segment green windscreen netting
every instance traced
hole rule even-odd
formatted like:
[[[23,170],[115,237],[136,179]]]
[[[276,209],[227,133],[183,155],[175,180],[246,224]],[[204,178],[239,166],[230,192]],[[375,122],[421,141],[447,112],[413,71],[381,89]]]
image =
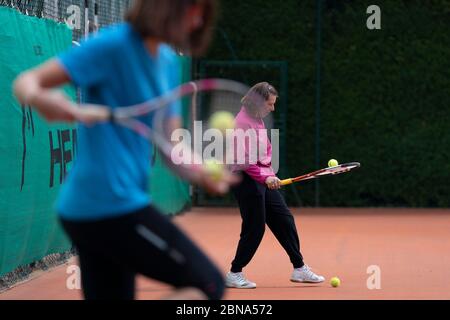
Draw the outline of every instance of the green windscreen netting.
[[[60,185],[71,166],[76,155],[76,129],[64,125],[49,125],[38,117],[29,107],[22,108],[13,97],[11,89],[14,78],[22,71],[37,65],[71,45],[72,41],[72,33],[65,25],[46,20],[25,16],[12,9],[0,7],[0,96],[0,107],[1,113],[0,124],[0,276],[11,271],[19,266],[31,263],[53,253],[66,251],[72,247],[58,225],[52,206]],[[70,88],[66,88],[67,93],[74,98],[76,92]]]
[[[71,249],[71,245],[58,224],[53,207],[59,188],[70,171],[77,154],[77,133],[76,128],[62,124],[49,124],[40,118],[36,112],[26,106],[21,107],[12,95],[12,82],[19,73],[39,64],[72,45],[72,31],[64,24],[50,20],[25,15],[16,10],[0,6],[0,110],[2,115],[0,122],[0,278],[23,266],[32,264],[46,257],[67,252]],[[156,205],[168,214],[175,214],[190,204],[189,185],[172,175],[157,156],[153,159],[155,164],[151,179],[151,190]],[[189,77],[190,59],[180,58],[185,67],[183,71],[185,80]],[[65,92],[75,99],[76,93],[74,88],[66,87]]]

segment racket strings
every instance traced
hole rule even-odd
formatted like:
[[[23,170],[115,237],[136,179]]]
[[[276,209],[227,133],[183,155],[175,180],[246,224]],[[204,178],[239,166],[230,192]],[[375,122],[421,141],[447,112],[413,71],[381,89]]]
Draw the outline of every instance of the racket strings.
[[[242,107],[241,99],[250,89],[245,85],[231,80],[215,79],[205,79],[186,83],[155,99],[131,106],[114,108],[111,114],[111,120],[138,133],[152,142],[161,152],[164,156],[170,159],[175,146],[177,147],[176,152],[182,150],[192,155],[190,161],[201,165],[205,160],[212,159],[230,168],[247,167],[247,160],[243,164],[237,161],[235,154],[235,144],[231,143],[234,138],[229,138],[228,134],[234,134],[233,130],[229,133],[221,128],[211,128],[210,120],[211,116],[219,111],[226,111],[234,117],[239,113]],[[193,114],[190,120],[191,124],[187,123],[187,128],[180,128],[188,131],[189,140],[173,141],[172,136],[176,139],[181,135],[174,135],[168,128],[167,116],[171,114],[168,110],[175,102],[180,102],[182,109],[189,109]],[[216,131],[207,132],[209,129],[220,129]],[[254,147],[259,147],[259,143],[256,142]],[[148,114],[152,115],[148,118],[143,117]],[[221,137],[214,136],[221,133]],[[265,154],[265,152],[258,152],[258,154]],[[270,113],[267,118],[272,118]],[[264,101],[260,101],[261,107]],[[217,143],[215,149],[213,143]]]

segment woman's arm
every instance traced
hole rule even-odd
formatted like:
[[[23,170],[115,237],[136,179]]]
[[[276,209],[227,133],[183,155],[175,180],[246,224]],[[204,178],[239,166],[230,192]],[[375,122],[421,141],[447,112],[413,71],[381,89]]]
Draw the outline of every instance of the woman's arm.
[[[61,91],[55,89],[71,81],[70,77],[61,65],[56,59],[52,59],[38,67],[24,72],[18,76],[14,82],[13,87],[14,93],[21,104],[33,107],[48,121],[58,121],[71,122],[78,121],[86,123],[92,123],[103,117],[106,111],[104,109],[91,107],[89,108],[80,108],[74,103]]]
[[[71,81],[70,78],[55,58],[36,68],[26,71],[18,76],[15,81],[13,86],[15,95],[21,104],[30,106],[36,109],[43,117],[49,121],[64,121],[71,122],[77,120],[76,114],[77,109],[76,105],[69,100],[61,91],[52,90]]]

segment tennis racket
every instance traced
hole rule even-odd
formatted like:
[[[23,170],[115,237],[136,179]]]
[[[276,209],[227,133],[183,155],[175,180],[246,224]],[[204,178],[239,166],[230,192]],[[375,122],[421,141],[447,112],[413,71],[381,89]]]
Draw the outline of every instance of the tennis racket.
[[[236,81],[224,79],[205,79],[186,83],[161,96],[137,105],[111,108],[104,106],[89,104],[84,105],[87,112],[93,112],[92,116],[96,122],[108,121],[129,129],[146,138],[154,144],[162,155],[173,163],[181,167],[192,168],[192,165],[201,165],[208,161],[212,160],[221,165],[225,165],[230,169],[236,170],[247,165],[245,161],[238,162],[235,156],[236,144],[232,143],[233,126],[225,132],[212,128],[209,120],[212,115],[220,111],[225,111],[233,117],[241,110],[241,100],[246,94],[250,88],[246,85]],[[171,109],[174,105],[181,109],[183,113],[190,113],[195,115],[195,121],[186,127],[171,132],[169,122]],[[262,97],[253,97],[260,100],[254,102],[261,104],[265,102]],[[264,118],[271,118],[270,114]]]
[[[315,171],[299,176],[292,178],[281,180],[281,185],[286,185],[301,181],[317,178],[322,176],[333,175],[344,173],[360,167],[360,162],[349,162],[351,163],[346,163],[331,167],[324,168],[319,170]]]

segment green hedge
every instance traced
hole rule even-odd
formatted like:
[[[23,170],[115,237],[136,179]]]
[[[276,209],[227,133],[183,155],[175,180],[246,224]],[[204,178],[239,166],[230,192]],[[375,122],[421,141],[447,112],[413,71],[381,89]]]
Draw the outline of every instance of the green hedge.
[[[450,1],[406,1],[382,0],[375,2],[381,9],[381,30],[368,30],[366,26],[368,1],[336,1],[323,1],[322,30],[320,149],[320,165],[325,166],[329,158],[337,158],[340,162],[360,161],[363,167],[354,173],[331,178],[323,178],[320,182],[320,205],[325,206],[390,206],[413,207],[449,207],[450,201],[450,76]],[[315,170],[316,54],[316,2],[290,0],[275,2],[222,0],[218,31],[207,59],[282,60],[288,61],[289,73],[287,132],[287,155],[288,171],[292,174]],[[307,182],[297,186],[304,205],[315,205],[315,182]],[[296,204],[290,189],[286,195],[290,204]]]

